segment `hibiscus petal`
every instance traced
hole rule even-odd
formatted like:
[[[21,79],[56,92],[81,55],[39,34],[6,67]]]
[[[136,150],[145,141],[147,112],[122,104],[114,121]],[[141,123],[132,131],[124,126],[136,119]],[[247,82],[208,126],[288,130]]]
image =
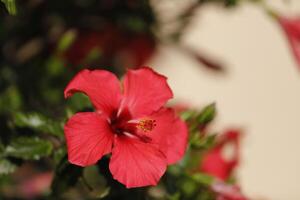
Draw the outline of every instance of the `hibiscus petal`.
[[[149,137],[153,140],[152,142],[160,144],[160,148],[167,158],[168,164],[173,164],[180,160],[184,155],[186,149],[187,143],[188,132],[186,124],[179,118],[175,114],[174,110],[170,108],[164,108],[149,116],[149,118],[156,121],[156,125],[151,132],[144,133],[141,131],[139,131],[139,134],[143,134]]]
[[[156,185],[161,177],[164,173],[166,169],[167,164],[166,159],[163,153],[154,145],[150,143],[145,143],[137,139],[124,136],[120,136],[115,139],[114,146],[112,151],[112,155],[109,167],[112,174],[114,178],[123,184],[128,188],[139,187],[151,185]]]
[[[125,109],[129,109],[130,113],[131,113],[132,117],[136,118],[150,114],[154,111],[156,111],[162,107],[169,99],[173,97],[172,91],[171,90],[167,83],[167,78],[155,72],[149,67],[143,67],[136,70],[129,70],[125,76],[124,81],[124,97],[121,108]]]
[[[173,131],[169,137],[168,138],[168,149],[166,155],[167,155],[168,163],[168,164],[172,164],[177,162],[180,160],[181,160],[185,153],[187,145],[188,135],[188,131],[187,126],[181,119],[177,117],[174,121],[173,124]]]
[[[224,158],[222,157],[222,153],[220,148],[219,147],[211,150],[204,154],[201,162],[200,169],[201,171],[218,178],[222,180],[226,180],[230,175],[231,174],[231,170],[229,168],[228,164]]]
[[[66,88],[64,92],[65,99],[71,96],[76,92],[82,92],[86,94],[90,99],[97,110],[101,111],[108,116],[111,117],[117,109],[119,105],[121,98],[121,91],[118,79],[115,75],[107,71],[103,70],[90,70],[86,69],[79,72],[70,82]]]
[[[111,151],[113,139],[113,134],[110,130],[109,124],[105,118],[100,115],[96,113],[90,112],[84,113],[78,113],[69,119],[64,128],[65,135],[67,144],[68,156],[69,162],[81,166],[86,166],[94,164],[105,154],[110,153]]]

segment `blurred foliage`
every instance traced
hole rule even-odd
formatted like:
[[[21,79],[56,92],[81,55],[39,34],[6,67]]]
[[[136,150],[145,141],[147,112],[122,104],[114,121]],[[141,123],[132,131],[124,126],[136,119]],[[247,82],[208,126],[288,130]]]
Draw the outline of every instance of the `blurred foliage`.
[[[153,6],[148,0],[137,1],[133,0],[124,1],[118,0],[53,0],[45,1],[27,0],[21,1],[3,0],[0,4],[0,138],[0,199],[131,199],[208,200],[215,199],[215,195],[210,188],[215,178],[198,170],[202,154],[215,146],[217,134],[207,134],[207,127],[213,120],[216,114],[215,104],[210,104],[201,110],[193,109],[187,109],[179,113],[183,120],[187,122],[189,129],[189,143],[186,155],[180,163],[170,167],[157,187],[127,189],[112,178],[108,168],[108,156],[103,158],[94,166],[86,168],[78,167],[68,163],[63,132],[63,125],[66,119],[74,113],[80,111],[90,111],[92,107],[87,97],[80,94],[66,102],[63,97],[63,91],[68,82],[78,71],[87,66],[92,69],[102,68],[113,72],[121,78],[127,67],[136,67],[145,63],[152,56],[162,38],[157,35],[162,25],[155,14]],[[199,0],[177,18],[180,27],[169,35],[169,40],[179,44],[181,37],[198,6],[208,2],[234,6],[238,1],[226,0]],[[51,188],[46,191],[39,191],[30,195],[19,189],[30,184],[24,180],[33,180],[33,174],[46,178],[41,180],[51,182]],[[211,69],[220,69],[223,67],[193,51],[188,50],[189,54]],[[48,179],[42,174],[54,172],[53,178]]]
[[[0,176],[5,174],[9,174],[14,172],[16,168],[16,165],[15,165],[6,159],[1,159],[0,162]]]
[[[16,7],[16,3],[15,0],[1,0],[5,5],[9,13],[9,14],[14,15],[16,15],[17,11]]]
[[[14,138],[8,146],[7,145],[5,149],[3,152],[3,156],[8,156],[19,158],[26,160],[38,160],[42,157],[44,157],[48,156],[52,153],[53,147],[52,149],[52,145],[49,141],[40,139],[36,137],[16,137],[18,138]]]
[[[63,136],[63,122],[58,122],[46,117],[39,113],[31,113],[27,114],[23,113],[19,112],[21,113],[15,113],[13,117],[14,117],[13,124],[17,127],[27,127],[38,132],[50,134],[60,137]]]

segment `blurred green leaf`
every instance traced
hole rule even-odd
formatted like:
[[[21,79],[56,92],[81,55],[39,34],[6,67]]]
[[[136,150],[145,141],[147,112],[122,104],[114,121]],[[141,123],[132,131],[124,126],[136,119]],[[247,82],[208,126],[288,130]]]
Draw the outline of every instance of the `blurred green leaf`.
[[[203,108],[201,112],[196,116],[196,119],[197,123],[202,124],[206,124],[212,121],[214,118],[216,114],[216,110],[215,103],[213,103]]]
[[[92,108],[92,105],[88,97],[85,95],[81,93],[75,93],[72,98],[69,98],[69,100],[67,102],[69,106],[70,107],[66,109],[66,115],[69,117],[74,114],[74,112],[82,110],[89,108]]]
[[[215,144],[216,134],[211,134],[207,136],[203,137],[200,137],[200,134],[195,134],[192,140],[191,141],[191,146],[198,149],[208,149],[210,148]]]
[[[167,169],[170,174],[175,175],[175,176],[180,174],[180,167],[176,165],[170,165]]]
[[[203,108],[200,112],[196,112],[190,111],[188,113],[187,112],[185,117],[187,118],[186,120],[189,126],[189,131],[191,134],[191,135],[195,134],[199,134],[199,131],[213,120],[216,114],[216,110],[215,103],[212,103]]]
[[[201,3],[215,3],[213,2],[217,3],[221,3],[225,6],[230,7],[235,6],[242,0],[200,0]]]
[[[181,188],[183,192],[185,197],[191,198],[196,191],[197,191],[198,187],[197,182],[196,182],[192,179],[183,179],[181,183],[180,188]]]
[[[0,175],[2,175],[9,174],[14,172],[16,168],[16,165],[15,165],[6,159],[1,159],[0,162]]]
[[[64,33],[60,39],[58,43],[57,50],[60,51],[64,51],[68,48],[70,47],[70,46],[76,38],[77,33],[75,32],[77,31],[70,29],[72,30],[69,30]]]
[[[89,195],[94,198],[103,198],[109,195],[110,189],[110,188],[106,186],[106,181],[104,177],[100,174],[98,168],[95,166],[91,166],[84,168],[83,175],[83,176],[80,180],[89,188],[90,192],[90,194]]]
[[[146,27],[146,24],[145,23],[141,18],[133,16],[129,16],[131,17],[126,17],[123,19],[124,21],[125,26],[130,30],[137,32],[141,32],[145,31]]]
[[[170,195],[169,196],[168,195],[167,200],[180,200],[180,193],[178,192],[174,193],[176,194]]]
[[[101,58],[102,54],[102,51],[100,47],[96,47],[92,49],[91,49],[87,56],[84,59],[84,63],[90,63],[100,58]]]
[[[54,162],[56,165],[59,164],[66,155],[66,148],[67,147],[63,146],[60,148],[55,150],[54,154],[53,155]]]
[[[59,122],[54,121],[41,114],[37,113],[23,113],[19,112],[14,114],[14,125],[18,127],[26,127],[31,128],[37,131],[54,135],[59,137],[63,136],[63,124]]]
[[[6,146],[4,153],[5,156],[10,156],[27,160],[38,160],[42,157],[48,156],[52,153],[53,147],[51,143],[52,142],[35,137],[18,137],[13,140],[8,146]]]
[[[183,112],[180,114],[181,119],[185,121],[191,120],[191,119],[195,117],[196,111],[192,110],[187,110]]]
[[[225,0],[225,6],[235,6],[238,2],[238,0]]]
[[[47,63],[46,64],[48,73],[52,76],[56,76],[62,74],[65,69],[64,63],[62,59],[60,57],[56,56],[51,56],[53,57],[49,58]]]
[[[1,94],[0,99],[0,112],[7,112],[9,113],[16,110],[20,108],[22,104],[22,100],[19,92],[17,88],[13,85],[9,87]]]
[[[9,14],[14,15],[18,14],[17,13],[16,2],[15,0],[1,0],[5,5],[9,13]]]
[[[201,190],[200,190],[195,198],[195,200],[216,200],[215,192],[214,194],[213,191],[208,190],[205,188],[201,188]]]
[[[102,199],[109,195],[111,189],[109,188],[111,187],[106,187],[104,190],[100,191],[98,191],[96,198],[98,198]]]
[[[213,183],[214,179],[212,176],[206,174],[200,173],[196,173],[192,175],[191,178],[196,182],[203,185],[209,186]]]
[[[55,88],[47,88],[47,90],[44,90],[42,93],[44,99],[48,99],[47,100],[49,103],[58,104],[61,102],[62,97],[62,93],[61,89]]]

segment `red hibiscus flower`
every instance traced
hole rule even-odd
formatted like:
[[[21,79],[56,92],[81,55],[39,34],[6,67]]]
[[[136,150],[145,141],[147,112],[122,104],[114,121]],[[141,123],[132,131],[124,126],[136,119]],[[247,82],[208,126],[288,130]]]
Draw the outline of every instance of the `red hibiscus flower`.
[[[211,175],[216,177],[222,180],[226,180],[231,174],[234,169],[238,163],[239,159],[239,139],[240,133],[236,130],[232,130],[225,132],[225,133],[220,139],[217,145],[217,146],[210,150],[204,155],[201,163],[200,170]],[[234,145],[234,150],[233,157],[229,160],[225,159],[223,155],[223,151],[226,146],[227,145],[231,143]]]
[[[97,65],[119,65],[125,67],[130,67],[132,66],[136,68],[142,65],[151,58],[155,51],[156,43],[154,38],[151,34],[143,33],[128,33],[117,28],[113,26],[107,26],[104,30],[100,31],[86,30],[80,30],[74,42],[70,46],[63,54],[64,58],[70,66],[74,66],[90,64]],[[88,59],[92,52],[97,52],[99,55],[91,60]]]
[[[168,85],[165,77],[155,72],[151,68],[145,67],[135,70],[129,70],[124,78],[122,87],[117,79],[112,73],[102,70],[84,70],[78,73],[69,84],[65,90],[64,94],[66,98],[71,96],[74,92],[83,92],[89,97],[96,110],[95,112],[90,112],[78,113],[71,117],[65,126],[65,134],[68,152],[68,158],[71,163],[81,166],[86,166],[95,164],[102,156],[111,152],[112,154],[110,161],[109,168],[114,178],[125,185],[128,188],[152,185],[156,185],[161,176],[164,174],[167,165],[174,163],[181,159],[185,151],[187,140],[187,128],[184,122],[174,115],[174,111],[170,108],[165,108],[164,105],[173,95],[171,90]]]
[[[284,30],[286,34],[288,39],[291,46],[292,51],[294,55],[299,66],[300,68],[300,18],[288,19],[290,18],[281,17],[277,17],[278,20],[281,26]]]
[[[215,181],[212,185],[212,189],[217,195],[217,199],[215,200],[246,200],[249,199],[245,197],[241,192],[238,186],[232,185],[227,184],[221,181]]]

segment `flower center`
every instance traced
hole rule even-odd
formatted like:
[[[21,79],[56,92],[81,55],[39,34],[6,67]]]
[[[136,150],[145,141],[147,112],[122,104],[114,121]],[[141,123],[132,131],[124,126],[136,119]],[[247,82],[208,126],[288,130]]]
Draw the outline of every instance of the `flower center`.
[[[110,120],[110,126],[113,133],[120,136],[126,136],[130,137],[137,138],[144,142],[150,142],[152,139],[150,137],[142,133],[146,133],[152,131],[156,126],[156,120],[151,119],[147,118],[137,119],[132,119],[132,117],[128,111],[129,110],[122,110],[124,111],[118,114],[116,113]]]
[[[153,130],[156,126],[156,120],[149,119],[131,120],[127,121],[126,119],[125,121],[119,118],[117,118],[111,121],[111,127],[114,133],[119,134],[124,134],[125,131],[127,134],[136,135],[138,130],[145,132],[149,132]]]
[[[151,131],[155,128],[156,124],[156,121],[151,119],[143,119],[141,120],[140,120],[136,126],[138,128],[145,132],[147,132]]]

